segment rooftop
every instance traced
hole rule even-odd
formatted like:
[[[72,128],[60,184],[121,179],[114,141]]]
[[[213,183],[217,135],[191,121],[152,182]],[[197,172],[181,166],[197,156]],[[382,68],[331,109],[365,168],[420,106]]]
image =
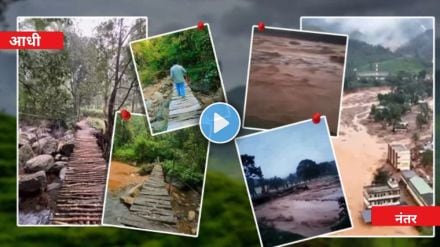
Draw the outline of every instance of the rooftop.
[[[416,175],[417,176],[413,176],[415,177],[410,178],[410,183],[416,188],[417,192],[421,195],[430,193],[432,194],[433,192],[432,188],[420,177]]]
[[[400,144],[391,144],[390,146],[395,150],[399,152],[400,151],[408,151],[408,150],[404,145]]]
[[[418,175],[412,170],[403,170],[405,171],[401,171],[401,173],[404,179],[405,178],[407,180],[408,180],[413,177]]]
[[[368,194],[369,193],[376,193],[383,192],[394,191],[398,191],[401,189],[399,188],[392,188],[387,185],[372,185],[368,186],[364,186],[364,190],[366,190]]]

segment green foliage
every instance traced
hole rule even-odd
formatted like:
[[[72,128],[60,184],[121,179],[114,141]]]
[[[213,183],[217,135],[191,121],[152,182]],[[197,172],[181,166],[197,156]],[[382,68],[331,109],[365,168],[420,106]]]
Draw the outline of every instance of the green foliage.
[[[151,173],[154,167],[154,165],[152,164],[143,164],[139,170],[138,173],[139,175],[143,176],[147,175]]]
[[[84,108],[85,109],[81,109],[82,116],[85,117],[91,117],[104,119],[105,118],[104,111],[103,113],[102,109]]]
[[[201,134],[198,127],[188,128],[152,137],[150,131],[147,127],[145,117],[135,115],[127,122],[121,120],[119,114],[116,120],[116,127],[114,137],[114,143],[112,159],[130,163],[145,164],[157,162],[162,162],[164,171],[166,175],[172,176],[189,185],[197,187],[202,185],[205,170],[206,156],[208,142]]]
[[[386,184],[391,176],[389,172],[381,169],[378,169],[374,175],[374,178],[372,183],[375,184],[381,185]]]
[[[190,86],[192,90],[208,94],[217,90],[220,86],[220,80],[208,30],[189,29],[185,31],[138,42],[132,44],[132,49],[142,85],[144,87],[157,83],[162,79],[168,76],[171,66],[176,63],[180,64],[186,69],[191,82]]]
[[[427,166],[433,166],[433,152],[432,150],[428,150],[424,152],[423,151],[421,162],[422,165]]]

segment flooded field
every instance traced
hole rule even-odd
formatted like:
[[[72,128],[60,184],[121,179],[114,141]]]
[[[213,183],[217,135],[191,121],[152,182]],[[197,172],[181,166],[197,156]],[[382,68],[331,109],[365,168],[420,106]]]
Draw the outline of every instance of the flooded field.
[[[316,112],[326,115],[330,129],[333,134],[337,133],[345,54],[345,45],[331,42],[325,42],[254,33],[247,99],[245,126],[259,128],[271,128],[308,119]]]
[[[305,237],[309,237],[331,232],[331,228],[338,220],[339,207],[338,203],[338,199],[343,196],[341,185],[338,178],[333,177],[326,177],[318,178],[308,184],[309,189],[299,193],[294,193],[284,196],[263,204],[256,206],[255,211],[258,221],[259,222],[279,230],[301,235]]]
[[[339,235],[351,236],[366,235],[399,235],[414,236],[419,234],[415,227],[407,226],[400,226],[396,227],[388,226],[374,227],[365,223],[361,217],[361,213],[364,209],[363,196],[363,186],[370,185],[373,179],[375,171],[386,164],[387,144],[386,139],[382,136],[378,136],[379,133],[371,133],[372,129],[362,123],[366,122],[372,104],[378,104],[377,95],[390,92],[390,87],[378,87],[359,90],[355,92],[344,95],[340,131],[340,137],[332,139],[341,173],[341,179],[345,187],[349,209],[352,215],[353,229],[336,234]],[[395,135],[393,139],[395,141],[398,135]],[[398,141],[404,141],[401,137]],[[410,200],[405,201],[410,204]]]

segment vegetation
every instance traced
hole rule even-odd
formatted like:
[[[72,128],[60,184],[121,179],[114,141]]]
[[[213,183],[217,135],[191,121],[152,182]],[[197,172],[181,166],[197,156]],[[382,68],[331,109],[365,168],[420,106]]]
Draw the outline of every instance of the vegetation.
[[[311,160],[307,159],[301,161],[298,165],[296,169],[296,175],[299,179],[303,180],[307,180],[319,177],[319,176],[330,175],[338,175],[338,174],[335,161],[327,162],[323,162],[318,164],[315,162]]]
[[[148,173],[151,167],[147,164],[158,163],[162,163],[163,169],[166,176],[170,176],[179,180],[190,186],[198,187],[202,185],[205,169],[206,157],[208,142],[202,135],[197,127],[188,128],[155,136],[151,136],[150,131],[147,126],[147,120],[145,116],[132,116],[129,121],[123,121],[118,114],[116,121],[116,127],[114,137],[114,142],[112,159],[134,164],[140,166],[142,174]]]
[[[391,176],[391,174],[387,171],[383,170],[379,168],[374,175],[373,184],[384,185],[382,184],[387,184],[388,181]]]
[[[130,24],[123,18],[116,18],[103,20],[97,25],[92,37],[82,35],[80,28],[76,24],[77,18],[30,18],[20,24],[20,30],[43,30],[50,28],[64,32],[65,49],[54,51],[19,50],[19,109],[21,120],[30,121],[36,119],[61,120],[67,123],[71,126],[82,117],[92,117],[102,120],[93,122],[104,131],[104,145],[105,157],[108,157],[113,126],[114,112],[124,107],[133,106],[138,98],[136,79],[130,53],[127,45],[128,41],[145,37],[146,23],[142,17]]]
[[[427,83],[423,80],[419,80],[417,76],[412,75],[402,71],[401,70],[395,79],[391,79],[393,87],[392,92],[385,94],[378,94],[379,106],[372,105],[370,114],[376,122],[382,121],[394,126],[399,123],[404,115],[411,110],[411,106],[418,104],[420,111],[416,118],[416,125],[420,128],[428,123],[431,116],[431,111],[427,103],[419,101],[425,98],[432,95],[432,83]],[[424,74],[422,70],[421,74]]]
[[[208,29],[200,30],[195,28],[184,31],[137,42],[132,44],[132,48],[141,82],[143,87],[158,83],[164,78],[169,76],[170,67],[176,63],[182,65],[186,70],[191,81],[190,86],[193,91],[200,92],[207,94],[214,92],[220,87],[220,79]]]

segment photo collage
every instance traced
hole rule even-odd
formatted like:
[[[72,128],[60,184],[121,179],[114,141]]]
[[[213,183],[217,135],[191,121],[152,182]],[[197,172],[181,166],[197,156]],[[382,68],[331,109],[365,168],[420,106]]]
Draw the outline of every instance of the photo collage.
[[[299,21],[300,29],[268,26],[261,22],[250,27],[249,54],[242,109],[237,110],[228,102],[226,82],[222,76],[222,62],[216,51],[210,24],[200,21],[194,26],[150,36],[147,16],[127,17],[122,16],[94,17],[63,16],[59,17],[17,17],[17,29],[21,31],[59,31],[64,33],[64,50],[21,50],[17,52],[17,118],[17,226],[27,227],[46,226],[105,226],[197,238],[200,232],[205,187],[211,152],[221,144],[232,143],[234,150],[227,155],[236,156],[261,246],[286,246],[315,238],[378,237],[434,237],[434,226],[377,226],[372,223],[372,207],[395,206],[433,206],[435,200],[434,89],[435,67],[434,48],[435,26],[433,17],[357,17],[303,16]]]

